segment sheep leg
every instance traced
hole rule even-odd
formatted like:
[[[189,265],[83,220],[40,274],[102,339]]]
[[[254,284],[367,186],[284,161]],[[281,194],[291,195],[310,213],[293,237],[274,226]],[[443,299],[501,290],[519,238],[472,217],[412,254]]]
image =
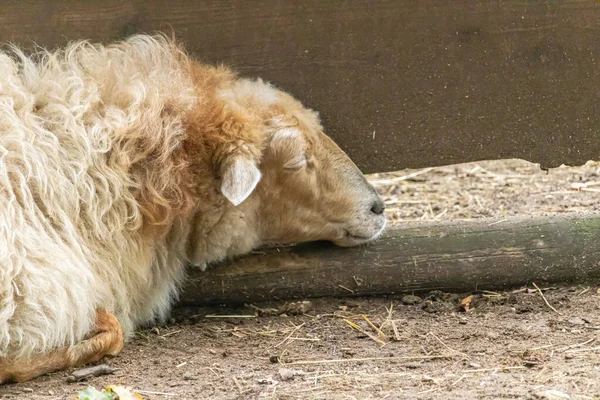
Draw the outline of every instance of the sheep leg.
[[[121,350],[124,343],[124,336],[120,325],[114,315],[103,310],[97,310],[96,324],[93,336],[72,346],[34,355],[26,359],[0,359],[0,384],[11,381],[18,382],[24,382],[44,374],[101,360],[105,356],[116,356]]]

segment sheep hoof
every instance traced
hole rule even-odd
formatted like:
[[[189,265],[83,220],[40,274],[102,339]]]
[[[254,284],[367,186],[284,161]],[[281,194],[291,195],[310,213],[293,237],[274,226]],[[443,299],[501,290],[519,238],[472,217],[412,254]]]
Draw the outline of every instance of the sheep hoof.
[[[195,268],[199,269],[203,272],[205,272],[207,268],[207,264],[205,263],[192,263],[192,266]]]

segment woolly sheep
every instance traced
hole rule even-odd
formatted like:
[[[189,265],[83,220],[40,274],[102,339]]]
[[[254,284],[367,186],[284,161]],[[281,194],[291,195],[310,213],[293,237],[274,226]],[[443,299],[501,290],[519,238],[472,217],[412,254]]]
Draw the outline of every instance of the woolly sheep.
[[[323,133],[317,115],[287,94],[262,81],[239,78],[226,68],[205,66],[191,59],[175,42],[162,36],[139,35],[111,45],[94,45],[81,40],[57,51],[26,55],[17,48],[0,54],[0,289],[0,382],[29,380],[41,374],[91,362],[119,352],[136,327],[164,319],[176,297],[188,263],[199,267],[245,253],[263,244],[329,240],[341,246],[357,245],[377,238],[385,228],[384,203],[347,156]]]

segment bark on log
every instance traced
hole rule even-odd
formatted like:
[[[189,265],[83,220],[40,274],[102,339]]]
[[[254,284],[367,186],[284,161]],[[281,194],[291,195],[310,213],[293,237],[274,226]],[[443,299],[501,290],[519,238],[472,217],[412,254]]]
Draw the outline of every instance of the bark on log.
[[[321,243],[266,250],[209,268],[207,272],[191,271],[185,290],[181,297],[181,304],[239,303],[268,300],[334,296],[378,295],[434,290],[465,291],[480,289],[491,290],[515,287],[533,282],[538,283],[586,281],[600,278],[600,214],[585,214],[532,217],[516,217],[499,220],[482,219],[463,221],[400,225],[391,226],[384,238],[370,245],[357,248],[340,248]]]

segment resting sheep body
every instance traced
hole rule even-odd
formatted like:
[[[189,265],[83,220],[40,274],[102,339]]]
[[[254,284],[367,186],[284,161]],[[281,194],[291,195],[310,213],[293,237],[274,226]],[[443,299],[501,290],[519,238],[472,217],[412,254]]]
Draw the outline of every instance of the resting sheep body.
[[[84,363],[119,351],[125,338],[138,326],[165,318],[176,296],[188,262],[201,267],[267,243],[330,240],[342,245],[354,245],[373,239],[382,232],[385,222],[381,200],[344,153],[321,132],[318,117],[290,96],[261,81],[240,79],[227,69],[204,66],[190,59],[177,45],[161,36],[141,36],[107,46],[78,42],[58,51],[27,56],[17,49],[0,55],[0,272],[0,381],[29,379],[42,373]],[[94,336],[108,332],[112,335],[105,345],[89,350]]]

